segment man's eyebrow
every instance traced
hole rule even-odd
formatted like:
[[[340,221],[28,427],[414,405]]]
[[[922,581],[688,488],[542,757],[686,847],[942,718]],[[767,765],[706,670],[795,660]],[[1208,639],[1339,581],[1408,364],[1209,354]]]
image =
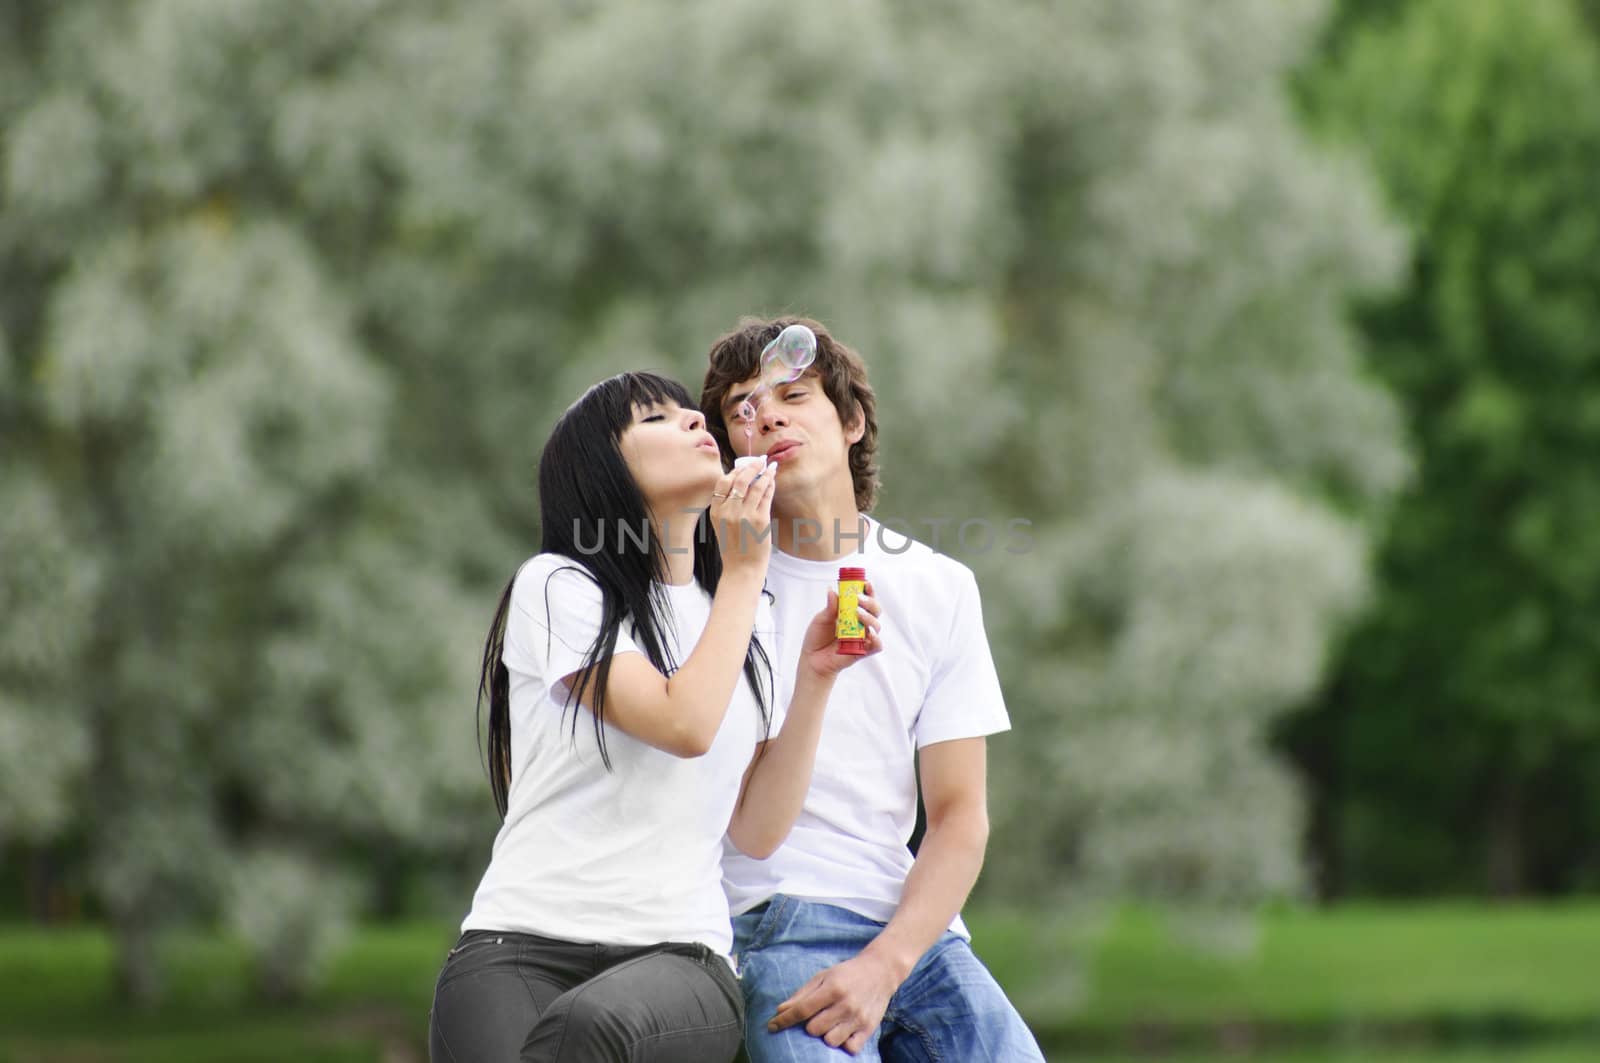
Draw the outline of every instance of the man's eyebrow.
[[[723,410],[740,405],[754,392],[754,388],[730,390],[724,399],[722,404]],[[805,385],[811,380],[811,374],[805,374],[798,378],[776,386],[772,389],[774,393],[790,387]]]

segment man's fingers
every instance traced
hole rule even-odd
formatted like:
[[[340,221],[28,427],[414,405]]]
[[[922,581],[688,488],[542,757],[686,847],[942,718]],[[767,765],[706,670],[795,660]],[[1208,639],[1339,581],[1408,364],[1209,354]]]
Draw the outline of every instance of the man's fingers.
[[[872,598],[864,596],[859,599],[858,606],[858,614],[865,626],[875,629],[881,625],[879,602]]]
[[[779,1005],[768,1025],[769,1031],[777,1031],[796,1024],[809,1018],[812,1012],[802,1010],[798,1002],[799,994],[793,997]]]
[[[859,1054],[864,1048],[872,1032],[873,1031],[863,1029],[857,1031],[848,1038],[843,1047],[852,1055]]]
[[[843,1002],[838,1002],[820,1011],[810,1019],[806,1026],[806,1032],[814,1036],[822,1038],[835,1047],[840,1046],[857,1028],[858,1022]]]
[[[837,612],[837,596],[836,592],[829,590],[825,605],[813,616],[812,624],[825,625],[831,629]]]
[[[819,977],[803,986],[789,998],[780,1004],[768,1026],[770,1031],[776,1031],[807,1020],[832,1002],[832,997],[821,995],[823,985]]]

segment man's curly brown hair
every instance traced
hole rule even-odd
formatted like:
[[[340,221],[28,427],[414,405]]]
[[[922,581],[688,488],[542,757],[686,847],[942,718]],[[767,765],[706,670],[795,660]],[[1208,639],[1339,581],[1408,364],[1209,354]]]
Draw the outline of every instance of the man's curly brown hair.
[[[868,514],[875,504],[880,484],[876,453],[878,431],[875,414],[875,397],[862,359],[854,350],[833,338],[824,326],[809,318],[788,316],[772,319],[746,318],[712,345],[700,401],[709,431],[716,439],[728,465],[733,453],[723,415],[723,403],[730,389],[757,375],[761,351],[790,324],[805,324],[817,337],[816,359],[804,376],[819,379],[843,426],[851,426],[859,416],[865,428],[862,438],[851,446],[848,456],[857,510]]]

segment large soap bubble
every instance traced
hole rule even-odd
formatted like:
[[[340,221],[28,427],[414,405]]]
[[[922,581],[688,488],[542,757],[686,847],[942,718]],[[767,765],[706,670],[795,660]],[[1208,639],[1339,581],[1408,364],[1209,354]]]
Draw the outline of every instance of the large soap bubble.
[[[759,360],[759,373],[756,386],[738,409],[735,417],[744,426],[748,444],[753,438],[754,424],[758,409],[772,391],[799,378],[814,362],[816,355],[816,336],[810,328],[801,324],[791,324],[785,328],[763,350]]]

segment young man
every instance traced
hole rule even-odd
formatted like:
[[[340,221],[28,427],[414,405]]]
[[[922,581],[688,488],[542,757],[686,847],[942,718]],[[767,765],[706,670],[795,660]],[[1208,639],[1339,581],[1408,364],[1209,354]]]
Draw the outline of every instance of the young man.
[[[729,458],[760,453],[781,466],[772,510],[775,547],[767,574],[777,626],[776,676],[793,676],[798,643],[820,589],[836,585],[840,566],[862,567],[891,624],[882,652],[841,674],[824,721],[812,782],[801,813],[785,843],[766,861],[753,860],[725,844],[724,881],[735,917],[735,948],[747,1005],[746,1047],[754,1063],[841,1059],[844,1051],[869,1060],[1043,1061],[1036,1043],[996,982],[973,954],[959,912],[981,869],[987,838],[985,736],[1008,729],[1009,722],[983,627],[977,584],[968,568],[869,519],[877,491],[875,399],[861,359],[814,321],[799,319],[817,334],[817,360],[802,378],[761,397],[753,423],[741,424],[735,413],[756,388],[761,351],[793,318],[747,321],[713,345],[701,400],[709,428]],[[928,826],[915,858],[906,847],[916,821],[918,763]]]

